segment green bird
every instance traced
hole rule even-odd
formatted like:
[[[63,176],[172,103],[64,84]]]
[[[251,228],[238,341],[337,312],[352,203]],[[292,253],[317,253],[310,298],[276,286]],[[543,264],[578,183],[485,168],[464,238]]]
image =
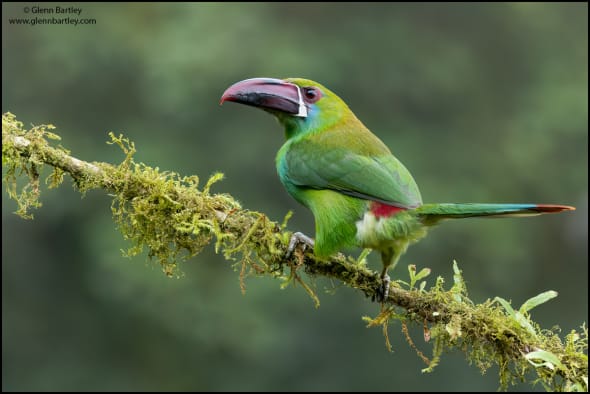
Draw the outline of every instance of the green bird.
[[[300,241],[313,249],[317,256],[326,257],[346,247],[370,248],[380,252],[383,268],[381,273],[382,285],[378,296],[382,301],[388,297],[390,279],[387,273],[389,267],[394,266],[409,245],[425,237],[428,228],[446,219],[474,217],[502,217],[527,216],[571,210],[576,208],[560,205],[522,204],[457,203],[423,204],[419,189],[410,173],[381,140],[365,127],[341,98],[317,82],[299,78],[276,79],[270,78],[254,78],[235,83],[222,94],[221,102],[230,101],[260,108],[273,114],[284,127],[286,140],[276,156],[276,167],[281,181],[289,194],[313,212],[316,228],[315,241],[301,233],[295,233],[289,245],[289,255]]]

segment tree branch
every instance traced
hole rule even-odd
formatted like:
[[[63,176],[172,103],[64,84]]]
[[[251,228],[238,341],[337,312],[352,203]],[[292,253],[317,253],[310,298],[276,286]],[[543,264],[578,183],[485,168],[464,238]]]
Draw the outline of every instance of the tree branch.
[[[356,259],[339,254],[328,259],[319,259],[309,252],[298,250],[288,259],[284,258],[291,233],[285,230],[287,218],[280,224],[269,219],[264,214],[242,208],[238,202],[227,194],[210,194],[210,187],[223,176],[215,173],[200,190],[198,176],[185,177],[134,162],[135,145],[121,136],[111,135],[111,144],[117,144],[127,156],[121,164],[91,163],[72,157],[65,148],[51,146],[48,141],[60,139],[50,131],[54,126],[39,126],[26,131],[11,113],[2,117],[2,129],[4,180],[8,194],[19,206],[17,213],[24,217],[31,217],[29,210],[40,206],[39,171],[44,164],[54,168],[48,179],[50,188],[58,186],[67,172],[81,192],[98,188],[113,194],[112,211],[114,219],[123,234],[133,245],[126,253],[134,256],[147,247],[150,256],[157,259],[167,275],[175,275],[178,263],[197,254],[207,245],[214,242],[216,252],[221,253],[239,267],[241,282],[249,274],[264,275],[300,283],[319,306],[319,301],[313,290],[302,278],[300,270],[311,276],[322,276],[335,279],[373,299],[381,284],[379,276],[366,268],[364,258]],[[402,321],[402,331],[415,349],[406,327],[407,323],[417,323],[424,327],[425,341],[434,340],[432,360],[427,360],[429,372],[437,364],[443,351],[452,347],[459,347],[483,370],[494,364],[499,364],[501,388],[505,388],[514,381],[524,379],[527,372],[533,370],[546,389],[587,391],[587,330],[584,324],[580,333],[573,331],[562,341],[556,333],[541,329],[528,316],[531,304],[516,311],[500,297],[477,305],[469,300],[459,269],[455,266],[455,280],[451,289],[445,290],[440,276],[428,291],[423,281],[418,289],[414,285],[430,273],[425,271],[416,274],[415,267],[410,266],[410,283],[399,281],[392,283],[389,295],[379,315],[373,319],[365,318],[369,326],[382,325],[386,336],[388,323],[393,319]],[[554,296],[548,292],[538,296],[533,307]],[[28,177],[28,183],[18,188],[21,173]]]

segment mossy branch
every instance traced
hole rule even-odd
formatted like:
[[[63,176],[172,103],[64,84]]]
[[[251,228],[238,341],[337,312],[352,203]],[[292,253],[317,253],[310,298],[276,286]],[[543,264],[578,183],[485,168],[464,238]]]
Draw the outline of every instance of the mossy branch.
[[[328,259],[319,259],[311,253],[297,250],[289,260],[284,257],[291,233],[285,230],[289,214],[281,224],[271,221],[265,214],[245,209],[229,194],[211,194],[211,186],[222,178],[222,174],[214,174],[199,190],[199,178],[160,170],[134,161],[135,145],[127,139],[110,133],[111,143],[119,146],[126,156],[119,165],[78,160],[61,146],[52,146],[49,142],[60,138],[51,132],[52,125],[39,126],[26,130],[13,114],[7,113],[2,116],[2,158],[7,194],[18,203],[17,215],[31,219],[30,209],[39,207],[41,166],[49,165],[53,171],[46,180],[50,188],[59,186],[65,173],[70,175],[81,192],[93,189],[104,189],[113,195],[112,214],[123,236],[133,244],[126,254],[135,255],[147,248],[150,257],[156,258],[167,275],[176,275],[178,263],[196,255],[210,243],[239,269],[241,285],[248,274],[265,275],[281,279],[284,284],[299,283],[319,306],[319,299],[300,274],[303,270],[309,277],[320,276],[333,278],[373,299],[381,283],[378,275],[365,267],[365,253],[357,259],[339,254]],[[587,329],[584,323],[579,332],[573,330],[562,340],[556,331],[543,330],[530,319],[529,310],[555,296],[555,292],[546,292],[528,301],[517,311],[506,301],[497,297],[477,305],[469,299],[459,270],[454,263],[454,285],[447,291],[440,276],[428,291],[424,279],[431,272],[424,270],[417,273],[414,266],[409,266],[409,282],[397,281],[392,284],[389,296],[376,318],[365,318],[369,326],[382,326],[387,340],[387,325],[393,320],[401,321],[402,331],[409,343],[428,366],[424,371],[431,371],[437,364],[443,352],[458,347],[483,371],[495,364],[499,365],[501,389],[519,380],[540,383],[548,390],[587,391]],[[408,323],[416,323],[423,327],[425,342],[433,342],[433,354],[430,360],[418,350],[407,329]]]

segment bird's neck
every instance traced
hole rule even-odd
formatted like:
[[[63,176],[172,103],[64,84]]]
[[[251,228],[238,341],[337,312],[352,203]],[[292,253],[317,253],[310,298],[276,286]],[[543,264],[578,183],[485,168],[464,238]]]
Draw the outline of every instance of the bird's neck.
[[[283,122],[280,123],[282,123],[284,127],[286,140],[290,140],[296,137],[304,134],[305,133],[301,130],[305,130],[305,128],[301,126],[301,122],[299,119],[295,120],[290,119]]]
[[[278,118],[279,122],[284,126],[286,139],[289,140],[301,138],[305,136],[322,132],[326,130],[331,129],[340,125],[352,125],[361,124],[359,120],[350,112],[344,114],[338,113],[332,114],[331,116],[325,115],[321,117],[318,116],[311,111],[307,118],[300,118],[291,116]]]

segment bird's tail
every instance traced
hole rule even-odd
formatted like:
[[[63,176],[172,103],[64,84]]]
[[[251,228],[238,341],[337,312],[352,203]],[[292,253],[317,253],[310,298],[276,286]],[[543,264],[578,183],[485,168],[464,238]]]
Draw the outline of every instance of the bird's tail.
[[[440,220],[445,219],[475,217],[518,217],[533,216],[550,213],[557,213],[570,210],[575,210],[574,207],[562,205],[532,204],[499,204],[477,203],[443,203],[441,204],[426,204],[416,208],[416,213],[423,217],[428,224],[433,224]]]

